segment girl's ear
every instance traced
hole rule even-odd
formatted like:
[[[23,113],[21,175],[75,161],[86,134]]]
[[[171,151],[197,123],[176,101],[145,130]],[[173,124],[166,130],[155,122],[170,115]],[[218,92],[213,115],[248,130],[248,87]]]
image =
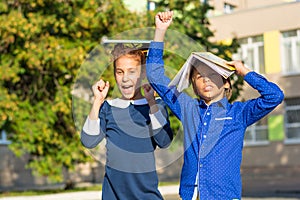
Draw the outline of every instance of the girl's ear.
[[[146,73],[143,71],[141,71],[141,73],[140,77],[142,80],[146,78]]]
[[[147,67],[145,65],[141,65],[141,76],[140,74],[141,79],[145,79],[146,77],[146,71],[145,67]]]

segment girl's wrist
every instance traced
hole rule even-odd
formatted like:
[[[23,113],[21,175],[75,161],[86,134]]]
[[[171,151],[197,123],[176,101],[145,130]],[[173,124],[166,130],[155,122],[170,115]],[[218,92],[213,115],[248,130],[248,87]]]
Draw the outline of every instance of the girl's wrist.
[[[147,98],[147,101],[150,107],[154,105],[156,105],[156,103],[155,99],[148,100]]]
[[[93,104],[95,104],[101,106],[103,104],[104,100],[103,98],[98,97],[94,96],[94,99]]]

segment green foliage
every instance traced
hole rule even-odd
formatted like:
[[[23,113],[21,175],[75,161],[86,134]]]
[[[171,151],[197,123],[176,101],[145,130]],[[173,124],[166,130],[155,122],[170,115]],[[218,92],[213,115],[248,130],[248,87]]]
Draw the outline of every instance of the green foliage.
[[[0,129],[5,129],[9,134],[9,138],[12,142],[10,149],[18,156],[25,154],[31,155],[28,166],[37,174],[49,177],[52,181],[63,181],[62,169],[72,170],[76,163],[90,161],[90,156],[86,155],[80,142],[78,132],[75,128],[72,116],[72,97],[71,92],[73,83],[82,63],[88,54],[100,41],[103,35],[111,35],[130,28],[137,27],[144,22],[135,20],[136,16],[124,8],[121,0],[108,1],[96,0],[70,0],[66,1],[56,0],[24,0],[20,1],[0,1],[0,74],[1,78],[0,83]],[[99,69],[88,73],[99,75]],[[90,75],[86,73],[85,79]]]

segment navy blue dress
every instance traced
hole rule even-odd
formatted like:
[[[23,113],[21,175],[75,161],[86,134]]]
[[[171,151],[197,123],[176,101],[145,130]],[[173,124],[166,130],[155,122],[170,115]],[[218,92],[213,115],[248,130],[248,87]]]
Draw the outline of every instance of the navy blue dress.
[[[152,127],[149,115],[150,109],[145,99],[137,103],[130,101],[116,99],[109,102],[105,101],[100,109],[100,133],[96,135],[91,135],[82,130],[81,135],[81,140],[83,145],[88,148],[92,148],[96,146],[101,142],[103,138],[106,138],[106,160],[105,173],[102,190],[102,200],[109,200],[119,199],[124,200],[148,200],[163,199],[158,189],[158,179],[155,166],[154,150],[158,147],[163,148],[168,147],[173,138],[173,134],[171,130],[165,105],[159,98],[157,102],[163,115],[166,119],[166,123],[154,130]]]

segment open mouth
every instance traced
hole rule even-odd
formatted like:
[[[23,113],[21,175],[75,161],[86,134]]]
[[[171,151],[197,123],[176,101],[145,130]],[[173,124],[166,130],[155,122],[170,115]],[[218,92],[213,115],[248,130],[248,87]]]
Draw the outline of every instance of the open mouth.
[[[123,86],[125,85],[121,86],[123,92],[126,93],[131,93],[133,91],[133,87],[134,86],[130,85]]]

